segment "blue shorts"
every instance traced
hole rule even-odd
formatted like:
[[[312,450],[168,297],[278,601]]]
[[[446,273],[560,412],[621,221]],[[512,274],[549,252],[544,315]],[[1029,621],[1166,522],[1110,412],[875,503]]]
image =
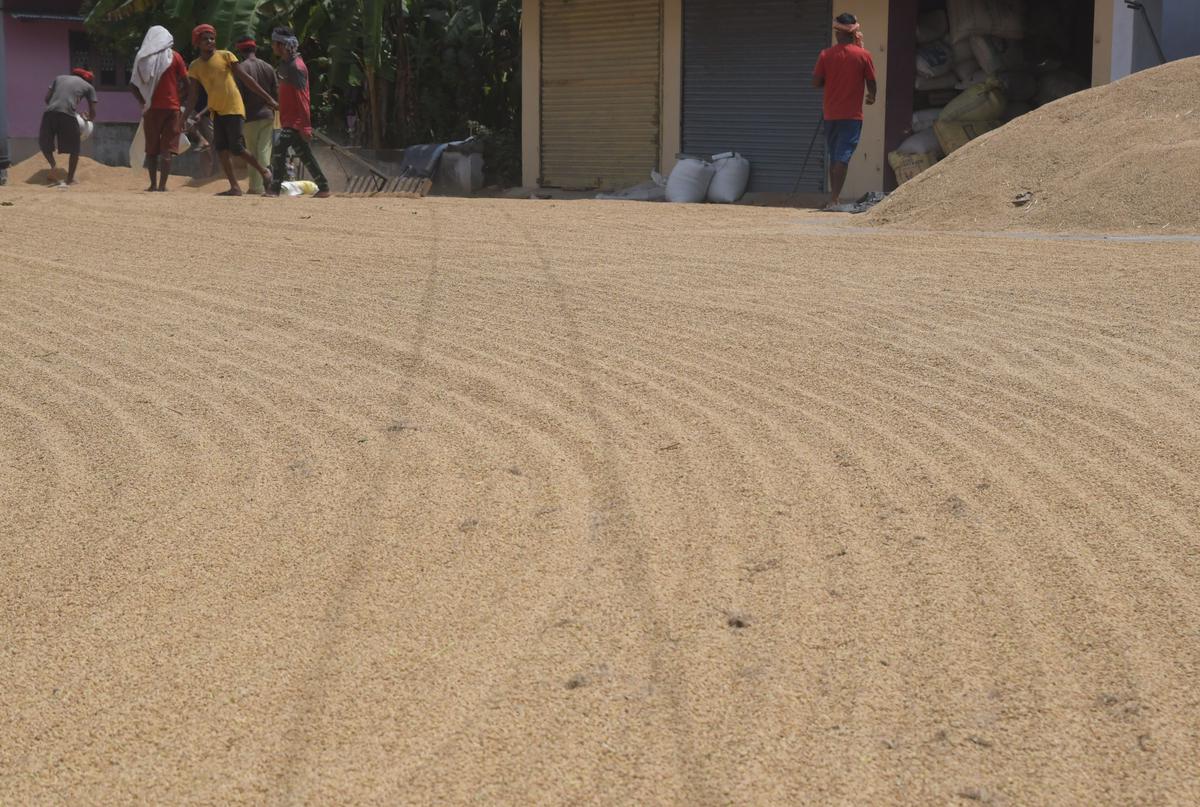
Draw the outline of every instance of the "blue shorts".
[[[838,163],[849,164],[860,140],[862,128],[862,120],[827,120],[824,122],[828,156],[831,163]]]

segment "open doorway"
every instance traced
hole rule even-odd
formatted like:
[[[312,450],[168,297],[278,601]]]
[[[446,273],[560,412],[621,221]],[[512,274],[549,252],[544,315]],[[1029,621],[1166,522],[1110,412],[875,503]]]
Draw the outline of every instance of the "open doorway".
[[[997,128],[1041,106],[1092,86],[1095,0],[1014,0],[1004,4],[991,0],[918,0],[912,39],[892,45],[912,46],[916,65],[910,129],[888,158],[898,184],[905,182],[980,135]]]

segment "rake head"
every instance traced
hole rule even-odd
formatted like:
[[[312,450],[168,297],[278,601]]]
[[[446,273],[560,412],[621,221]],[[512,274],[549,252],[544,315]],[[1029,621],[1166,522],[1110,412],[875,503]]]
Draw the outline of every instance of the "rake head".
[[[348,176],[344,195],[357,196],[384,196],[410,198],[421,198],[427,195],[432,187],[432,180],[418,177],[380,177],[369,174]]]

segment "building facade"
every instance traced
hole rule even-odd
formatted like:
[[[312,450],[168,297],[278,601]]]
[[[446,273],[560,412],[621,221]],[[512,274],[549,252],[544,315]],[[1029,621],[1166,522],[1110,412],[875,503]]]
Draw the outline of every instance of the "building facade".
[[[37,152],[37,138],[47,88],[56,76],[68,73],[73,66],[85,66],[96,75],[98,128],[95,140],[85,144],[85,153],[104,140],[105,124],[135,126],[140,117],[140,106],[129,91],[128,59],[93,49],[84,28],[80,0],[0,0],[0,158],[7,146],[9,160],[15,163]]]
[[[668,173],[680,153],[706,155],[737,149],[753,162],[750,191],[785,193],[795,185],[821,117],[821,96],[809,85],[818,52],[832,42],[832,17],[846,10],[856,14],[864,28],[865,44],[877,61],[880,103],[865,110],[864,133],[847,182],[848,196],[895,187],[886,156],[908,134],[913,116],[917,21],[922,12],[941,0],[525,0],[523,14],[523,184],[573,189],[614,188],[644,182],[653,168]],[[1200,54],[1200,4],[1192,0],[1149,0],[1145,4],[1150,26],[1122,0],[1058,0],[1063,22],[1054,30],[1069,41],[1079,75],[1097,87],[1159,62],[1150,31],[1155,31],[1169,60]],[[803,191],[818,191],[824,188],[824,158],[819,140],[804,168]]]

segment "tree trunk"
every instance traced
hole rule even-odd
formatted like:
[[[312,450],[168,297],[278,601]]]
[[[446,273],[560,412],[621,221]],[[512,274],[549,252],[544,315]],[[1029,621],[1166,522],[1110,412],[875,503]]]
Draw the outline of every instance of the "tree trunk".
[[[382,112],[379,94],[379,87],[375,69],[369,65],[364,65],[365,82],[367,87],[371,137],[371,148],[376,149],[382,149]]]
[[[396,17],[395,48],[396,75],[395,88],[394,113],[396,118],[397,132],[401,146],[405,145],[410,134],[409,129],[412,116],[410,106],[412,97],[411,92],[411,68],[406,43],[406,17],[402,7]]]

